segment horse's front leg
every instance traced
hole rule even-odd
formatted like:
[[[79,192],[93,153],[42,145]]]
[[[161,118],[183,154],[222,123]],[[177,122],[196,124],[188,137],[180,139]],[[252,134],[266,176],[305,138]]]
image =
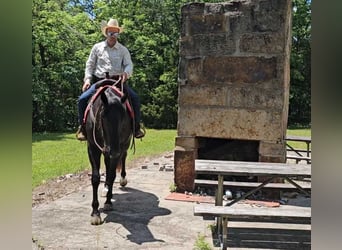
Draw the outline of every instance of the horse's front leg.
[[[124,152],[122,157],[121,160],[121,175],[120,184],[123,188],[124,187],[127,185],[126,172],[125,165],[127,154],[127,152]]]
[[[92,174],[91,181],[93,193],[92,207],[91,220],[91,224],[94,225],[100,225],[102,222],[99,210],[98,211],[99,206],[98,195],[98,187],[100,183],[100,172],[99,174],[100,166],[100,162],[101,152],[95,147],[88,145],[88,156],[92,166]]]
[[[118,159],[111,159],[111,157],[109,156],[105,156],[105,157],[106,175],[105,186],[107,190],[106,199],[104,206],[104,210],[106,211],[110,211],[113,208],[111,199],[112,199],[113,188],[113,184],[116,177],[116,165],[118,161]]]

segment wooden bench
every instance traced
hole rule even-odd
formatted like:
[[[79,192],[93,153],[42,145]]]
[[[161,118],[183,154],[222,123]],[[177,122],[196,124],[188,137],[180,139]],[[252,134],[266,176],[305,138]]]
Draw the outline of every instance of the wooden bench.
[[[244,209],[232,207],[232,205],[261,189],[266,187],[273,188],[288,187],[288,185],[292,185],[304,193],[310,195],[304,188],[305,183],[300,185],[291,179],[299,177],[306,178],[311,178],[311,165],[307,164],[302,165],[285,163],[253,162],[231,161],[207,160],[195,159],[195,174],[213,175],[217,176],[217,181],[212,181],[206,180],[204,181],[196,180],[197,183],[213,184],[217,184],[215,205],[205,205],[203,204],[195,205],[194,211],[194,215],[209,215],[217,217],[217,232],[221,235],[223,248],[221,249],[226,249],[227,245],[227,228],[228,218],[254,217],[290,217],[311,218],[311,208],[299,208],[295,211],[292,207],[290,211],[285,205],[278,208],[249,207]],[[239,197],[233,199],[223,206],[223,198],[224,176],[259,176],[266,177],[265,181],[261,183],[238,183],[226,182],[226,184],[250,186],[251,190]],[[272,183],[272,180],[279,177],[284,179],[289,183]],[[311,183],[305,188],[310,189]]]
[[[297,165],[301,160],[302,162],[302,160],[307,162],[309,165],[311,162],[311,157],[304,156],[292,155],[287,155],[286,158],[288,159],[292,159],[296,160]]]
[[[297,220],[298,219],[303,219],[311,223],[311,207],[285,206],[287,205],[273,208],[265,207],[247,207],[245,208],[228,206],[217,206],[210,204],[196,204],[194,207],[194,215],[199,216],[214,216],[221,219],[217,222],[221,223],[218,228],[219,228],[219,238],[223,250],[227,249],[227,239],[228,219],[237,218],[277,218],[281,219],[285,217],[291,219]]]
[[[311,165],[307,164],[299,166],[298,164],[277,163],[261,162],[253,162],[231,161],[209,160],[195,159],[195,174],[212,175],[217,176],[217,180],[216,205],[222,205],[224,176],[260,176],[266,178],[266,180],[255,187],[252,187],[250,191],[240,197],[233,200],[228,204],[229,206],[249,196],[268,185],[271,186],[280,184],[270,183],[277,178],[283,178],[287,181],[289,185],[292,185],[306,195],[311,196],[308,192],[302,188],[302,184],[300,185],[295,182],[292,178],[311,178]]]
[[[224,187],[237,188],[242,188],[247,189],[256,188],[263,183],[256,182],[252,182],[232,181],[223,181],[223,185]],[[267,189],[272,189],[289,190],[293,190],[297,189],[296,187],[291,184],[287,183],[268,183],[262,188]],[[217,187],[218,185],[218,181],[216,180],[195,179],[195,181],[194,182],[196,186],[200,186],[200,187],[204,186]],[[304,183],[300,183],[301,187],[305,190],[311,190],[311,182],[302,182]]]
[[[287,150],[287,154],[286,158],[289,159],[293,159],[295,160],[297,164],[302,160],[307,162],[307,164],[311,164],[311,137],[299,136],[295,136],[289,135],[285,137],[286,142],[292,141],[297,142],[302,142],[306,144],[306,150],[294,148],[288,143],[286,143]]]

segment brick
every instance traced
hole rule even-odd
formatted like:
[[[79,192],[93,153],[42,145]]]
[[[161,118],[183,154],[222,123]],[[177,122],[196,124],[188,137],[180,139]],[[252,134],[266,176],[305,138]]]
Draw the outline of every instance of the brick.
[[[228,16],[229,24],[229,32],[234,35],[237,36],[237,35],[252,31],[252,25],[250,16],[248,13],[235,12],[226,14]]]
[[[270,31],[275,32],[281,30],[283,22],[284,22],[283,11],[282,9],[276,9],[276,5],[272,5],[271,1],[264,1],[260,3],[258,7],[256,4],[255,8],[252,8],[252,23],[253,31],[256,32],[268,32]]]
[[[204,106],[208,105],[227,106],[227,88],[223,86],[203,85],[198,86],[196,85],[183,85],[185,86],[180,86],[180,90],[178,102],[181,106],[195,105]]]
[[[188,33],[190,35],[200,34],[207,33],[207,25],[204,20],[204,16],[202,15],[191,15],[193,16],[189,16],[187,21]]]
[[[284,141],[283,140],[278,142],[276,141],[260,141],[259,148],[259,154],[265,157],[268,155],[270,155],[274,157],[276,156],[282,159],[283,159],[286,153],[286,145]]]
[[[224,5],[220,3],[207,3],[205,6],[205,12],[206,14],[210,14],[219,15],[224,13],[225,11]]]
[[[177,136],[175,142],[176,146],[183,148],[185,150],[193,150],[198,148],[198,141],[196,137],[186,136]]]
[[[205,3],[191,3],[183,5],[181,9],[181,13],[188,14],[199,14],[204,12],[205,7]]]
[[[235,41],[233,37],[223,33],[219,34],[211,34],[205,35],[205,34],[190,36],[182,37],[180,40],[180,56],[195,57],[212,56],[233,55],[236,51],[236,46],[237,42]]]
[[[232,1],[224,4],[224,8],[225,12],[234,12],[239,11],[241,10],[244,3],[240,1]]]
[[[259,53],[283,53],[285,49],[285,42],[284,37],[282,34],[278,33],[251,33],[247,34],[243,34],[241,37],[240,42],[240,52]]]
[[[283,96],[284,91],[281,87],[283,86],[275,86],[275,82],[272,89],[267,88],[267,89],[261,87],[251,86],[245,83],[243,86],[230,88],[228,92],[229,106],[237,108],[245,108],[250,109],[248,108],[263,109],[270,109],[280,111],[282,111],[284,104],[284,100]]]
[[[282,124],[282,120],[281,113],[266,110],[238,109],[227,109],[216,107],[207,107],[200,109],[192,107],[181,107],[180,105],[178,115],[178,133],[182,135],[191,136],[196,136],[222,138],[231,138],[245,140],[265,140],[276,141],[281,138]]]
[[[174,183],[176,184],[177,188],[177,192],[192,191],[193,191],[195,187],[194,183],[195,175],[195,171],[194,164],[196,156],[197,151],[190,151],[182,149],[178,147],[178,148],[175,149],[174,154],[174,161],[175,165],[174,174]]]
[[[209,14],[211,15],[206,15],[204,16],[204,20],[206,28],[206,32],[209,33],[213,34],[216,33],[222,33],[227,31],[226,18],[226,16],[224,15],[217,15]]]
[[[195,58],[187,60],[187,66],[186,73],[187,79],[190,83],[201,84],[201,83],[205,83],[206,79],[203,78],[203,65],[202,67],[203,62],[202,58]]]
[[[203,69],[202,76],[209,80],[209,76],[212,81],[217,82],[230,82],[251,83],[255,83],[267,81],[271,80],[276,78],[277,68],[277,61],[275,57],[265,58],[267,57],[227,57],[222,56],[218,57],[209,57],[204,59],[203,64]]]
[[[264,155],[259,155],[259,161],[262,162],[266,162],[281,163],[285,163],[286,161],[286,157],[284,156],[280,156]]]

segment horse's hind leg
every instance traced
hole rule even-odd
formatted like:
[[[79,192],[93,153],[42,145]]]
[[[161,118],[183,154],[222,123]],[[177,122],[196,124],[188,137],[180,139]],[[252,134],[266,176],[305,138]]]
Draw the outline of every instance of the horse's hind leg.
[[[123,188],[124,187],[127,185],[126,172],[125,165],[127,154],[127,152],[124,152],[121,160],[121,175],[120,184]]]
[[[92,166],[92,174],[91,181],[93,192],[92,208],[91,219],[91,224],[94,225],[98,225],[102,223],[99,210],[98,211],[99,206],[98,195],[98,187],[100,183],[100,162],[101,152],[95,147],[90,146],[92,145],[88,145],[88,156]]]

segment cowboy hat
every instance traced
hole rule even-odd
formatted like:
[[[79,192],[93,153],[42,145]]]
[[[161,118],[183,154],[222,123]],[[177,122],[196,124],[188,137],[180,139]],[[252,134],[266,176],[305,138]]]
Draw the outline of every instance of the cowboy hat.
[[[117,28],[119,31],[120,34],[123,30],[123,28],[119,26],[117,19],[113,19],[111,18],[108,22],[107,24],[105,21],[102,21],[101,24],[101,30],[104,36],[107,36],[106,32],[107,28],[111,27],[113,28]]]

